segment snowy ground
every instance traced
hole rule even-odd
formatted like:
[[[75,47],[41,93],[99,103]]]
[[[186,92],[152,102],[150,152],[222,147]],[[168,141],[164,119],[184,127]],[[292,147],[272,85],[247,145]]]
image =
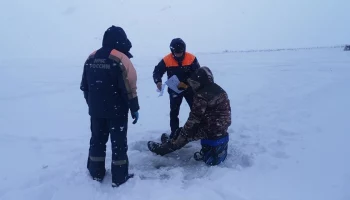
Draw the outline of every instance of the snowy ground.
[[[110,173],[102,184],[90,180],[86,168],[89,134],[89,119],[86,105],[79,87],[83,61],[78,64],[56,62],[48,60],[23,60],[15,62],[2,62],[0,68],[1,79],[0,114],[0,200],[75,199],[117,199],[168,200],[184,198],[188,199],[243,200],[350,200],[350,162],[349,131],[350,97],[349,93],[350,77],[350,54],[339,49],[326,50],[294,51],[263,53],[204,54],[198,55],[199,63],[209,66],[213,71],[215,80],[227,90],[231,101],[233,123],[229,130],[231,135],[230,152],[227,161],[223,165],[210,168],[193,160],[192,155],[199,147],[197,142],[178,152],[164,157],[156,156],[147,151],[145,144],[148,139],[159,139],[160,133],[169,130],[169,109],[168,96],[158,97],[152,79],[153,66],[159,61],[155,58],[133,58],[139,77],[140,119],[138,125],[129,125],[129,155],[131,164],[130,168],[137,176],[118,189],[111,189]],[[181,112],[181,125],[185,122],[189,109],[184,102]],[[108,144],[107,155],[107,168],[110,169],[110,147]]]

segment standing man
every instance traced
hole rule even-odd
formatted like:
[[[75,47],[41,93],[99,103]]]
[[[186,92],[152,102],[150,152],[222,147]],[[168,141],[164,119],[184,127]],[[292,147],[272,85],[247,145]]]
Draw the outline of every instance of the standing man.
[[[105,170],[106,144],[110,135],[112,150],[112,161],[111,165],[112,181],[112,186],[117,187],[125,182],[134,175],[128,173],[129,163],[127,152],[127,148],[128,112],[131,111],[131,115],[134,120],[132,124],[136,124],[139,116],[138,112],[139,108],[136,83],[137,79],[136,71],[130,59],[132,56],[129,52],[132,45],[123,29],[120,27],[112,26],[105,31],[102,44],[102,48],[92,53],[85,62],[80,89],[84,92],[84,96],[88,106],[91,125],[91,135],[89,153],[87,167],[91,175],[94,180],[102,181],[105,175]]]
[[[178,88],[186,90],[179,94],[169,88],[168,87],[168,91],[170,98],[170,124],[171,130],[170,139],[174,136],[175,131],[179,128],[179,118],[178,118],[180,107],[184,98],[185,98],[190,108],[192,107],[193,99],[193,90],[182,87],[188,84],[187,80],[200,66],[198,62],[196,57],[192,54],[186,51],[186,45],[184,41],[180,38],[176,38],[171,41],[170,46],[171,53],[170,53],[163,58],[154,69],[153,74],[153,79],[156,84],[158,89],[161,90],[162,84],[162,78],[165,72],[167,72],[167,77],[169,78],[176,75],[181,83]]]

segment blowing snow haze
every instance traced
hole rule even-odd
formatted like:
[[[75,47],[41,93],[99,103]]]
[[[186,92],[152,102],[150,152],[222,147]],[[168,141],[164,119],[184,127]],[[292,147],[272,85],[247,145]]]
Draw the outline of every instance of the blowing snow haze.
[[[148,55],[156,55],[168,51],[169,42],[175,37],[182,37],[188,44],[189,51],[200,52],[210,52],[230,50],[301,47],[332,45],[342,45],[349,42],[348,10],[350,6],[350,1],[346,0],[264,0],[251,0],[247,1],[239,0],[179,0],[175,1],[165,0],[144,1],[140,0],[108,0],[102,1],[80,0],[33,0],[29,1],[20,0],[0,1],[0,11],[2,58],[21,57],[34,57],[63,58],[81,56],[85,58],[90,51],[100,46],[103,33],[107,27],[113,24],[121,26],[126,30],[133,44],[132,50],[136,58]],[[19,49],[25,49],[25,54],[18,54]]]

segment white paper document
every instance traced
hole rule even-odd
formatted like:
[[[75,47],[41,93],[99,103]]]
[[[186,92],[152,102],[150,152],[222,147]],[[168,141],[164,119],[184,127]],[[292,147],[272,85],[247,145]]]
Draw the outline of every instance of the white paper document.
[[[168,87],[174,91],[179,94],[179,93],[183,92],[183,90],[179,90],[178,87],[178,86],[180,82],[177,76],[175,75],[174,75],[168,79],[165,83]]]

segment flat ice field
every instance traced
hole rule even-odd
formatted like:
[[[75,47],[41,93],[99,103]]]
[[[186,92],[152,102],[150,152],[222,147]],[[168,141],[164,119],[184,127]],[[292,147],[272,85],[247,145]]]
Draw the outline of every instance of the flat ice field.
[[[0,64],[0,83],[1,87],[0,106],[0,200],[7,200],[74,200],[107,199],[130,200],[177,200],[181,199],[206,200],[350,200],[350,176],[350,53],[337,49],[322,49],[276,52],[210,54],[197,54],[200,64],[211,68],[216,82],[228,92],[231,102],[233,123],[229,130],[231,138],[228,157],[225,163],[216,167],[209,167],[193,160],[193,153],[199,149],[199,143],[195,142],[177,152],[164,157],[154,155],[147,150],[146,144],[147,140],[158,140],[162,132],[169,131],[169,102],[167,93],[159,97],[152,79],[153,66],[160,60],[135,55],[134,63],[138,73],[138,90],[141,109],[139,123],[133,126],[130,122],[128,135],[130,170],[137,176],[118,189],[111,188],[111,176],[109,172],[102,184],[92,181],[87,173],[86,164],[89,140],[89,118],[85,101],[79,87],[84,60],[77,62],[41,60],[5,61]],[[185,101],[180,112],[181,126],[187,120],[189,109]],[[110,169],[111,151],[108,143],[106,168]]]

